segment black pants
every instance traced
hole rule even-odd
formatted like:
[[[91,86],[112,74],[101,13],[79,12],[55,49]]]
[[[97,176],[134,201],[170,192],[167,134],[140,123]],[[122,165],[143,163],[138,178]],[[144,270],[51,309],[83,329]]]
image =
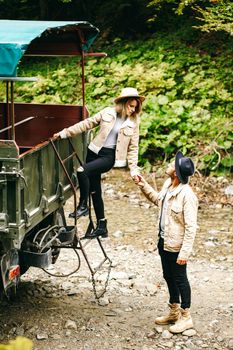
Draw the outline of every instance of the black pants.
[[[191,290],[189,282],[187,276],[187,264],[183,265],[180,265],[176,263],[177,258],[179,253],[168,252],[164,250],[164,240],[160,237],[158,244],[158,248],[161,259],[162,266],[163,272],[163,276],[167,284],[170,298],[169,301],[171,303],[181,303],[181,307],[184,309],[186,308],[190,308],[191,302]]]
[[[115,162],[115,149],[106,148],[102,147],[98,154],[97,154],[88,149],[86,159],[86,163],[82,165],[84,171],[80,172],[79,170],[77,173],[80,189],[80,203],[83,202],[86,204],[88,200],[89,193],[91,192],[94,209],[96,216],[97,220],[104,219],[104,205],[102,197],[101,182],[101,174],[109,171],[113,166]]]

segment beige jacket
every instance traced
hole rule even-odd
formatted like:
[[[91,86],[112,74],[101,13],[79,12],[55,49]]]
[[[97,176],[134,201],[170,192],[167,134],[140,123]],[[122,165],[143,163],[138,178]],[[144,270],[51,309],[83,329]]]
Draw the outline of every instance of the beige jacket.
[[[191,188],[188,184],[180,184],[172,193],[172,195],[168,200],[167,216],[166,214],[165,219],[164,246],[164,250],[171,252],[179,252],[178,258],[181,259],[187,260],[191,253],[196,232],[197,226],[197,219],[198,201],[196,196]],[[162,190],[159,192],[155,191],[146,181],[145,184],[141,189],[144,194],[150,201],[159,206],[159,221],[161,214],[161,208],[163,199],[171,183],[170,177],[164,184]]]
[[[139,117],[134,118],[127,118],[122,125],[118,135],[116,150],[115,167],[125,167],[128,160],[128,165],[130,169],[131,176],[134,176],[140,173],[137,166],[138,158],[139,128]],[[98,154],[114,125],[117,115],[115,108],[107,107],[92,117],[84,120],[71,126],[68,128],[64,129],[59,133],[61,138],[73,137],[78,134],[99,126],[100,126],[100,130],[89,145],[89,149]]]

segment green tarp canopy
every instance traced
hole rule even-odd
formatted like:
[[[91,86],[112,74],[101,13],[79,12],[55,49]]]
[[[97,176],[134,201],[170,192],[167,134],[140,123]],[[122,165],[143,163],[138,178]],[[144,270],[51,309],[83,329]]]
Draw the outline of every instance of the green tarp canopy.
[[[0,76],[7,77],[13,77],[17,75],[17,67],[23,55],[35,55],[52,56],[81,54],[81,51],[87,51],[95,39],[99,32],[99,30],[88,22],[82,21],[75,22],[73,21],[31,21],[9,20],[0,20]]]

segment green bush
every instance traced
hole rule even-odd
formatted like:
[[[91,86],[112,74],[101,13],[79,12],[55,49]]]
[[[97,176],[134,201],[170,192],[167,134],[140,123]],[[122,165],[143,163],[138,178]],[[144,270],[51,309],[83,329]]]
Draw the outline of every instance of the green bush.
[[[88,58],[86,64],[86,102],[91,115],[106,106],[113,103],[113,98],[118,95],[122,87],[129,86],[135,87],[147,97],[144,103],[140,133],[140,165],[151,168],[156,161],[170,160],[178,149],[195,157],[198,169],[206,173],[224,174],[232,171],[233,111],[233,99],[231,87],[232,81],[232,50],[224,45],[213,54],[211,43],[203,46],[188,42],[180,32],[170,34],[159,33],[149,38],[132,42],[125,42],[119,39],[99,50],[105,50],[109,56],[105,58]],[[19,75],[28,76],[39,76],[39,81],[33,84],[20,84],[16,89],[16,100],[29,102],[52,103],[81,103],[81,68],[75,59],[62,59],[35,61],[27,59],[20,68]],[[0,94],[5,94],[1,89]]]

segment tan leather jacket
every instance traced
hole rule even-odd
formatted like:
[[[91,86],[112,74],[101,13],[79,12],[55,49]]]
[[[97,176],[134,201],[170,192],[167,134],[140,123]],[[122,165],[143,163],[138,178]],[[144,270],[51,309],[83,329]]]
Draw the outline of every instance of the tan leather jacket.
[[[115,167],[125,167],[128,160],[128,165],[130,169],[131,176],[134,176],[140,173],[137,166],[138,158],[139,127],[139,117],[134,118],[127,118],[122,125],[118,135],[116,150]],[[89,145],[89,149],[97,154],[102,147],[104,143],[112,129],[114,125],[117,115],[115,108],[107,107],[92,117],[84,120],[71,126],[68,128],[64,129],[59,133],[61,138],[73,137],[78,134],[99,126],[100,126],[100,130]]]
[[[191,253],[196,232],[197,226],[197,219],[198,201],[196,196],[191,188],[188,184],[181,184],[172,192],[172,196],[168,200],[167,216],[166,214],[165,219],[164,244],[164,250],[172,252],[179,252],[179,258],[187,260]],[[159,221],[161,214],[161,208],[163,199],[171,183],[170,177],[164,184],[162,190],[159,192],[155,191],[146,181],[145,185],[140,189],[150,201],[159,206]]]

